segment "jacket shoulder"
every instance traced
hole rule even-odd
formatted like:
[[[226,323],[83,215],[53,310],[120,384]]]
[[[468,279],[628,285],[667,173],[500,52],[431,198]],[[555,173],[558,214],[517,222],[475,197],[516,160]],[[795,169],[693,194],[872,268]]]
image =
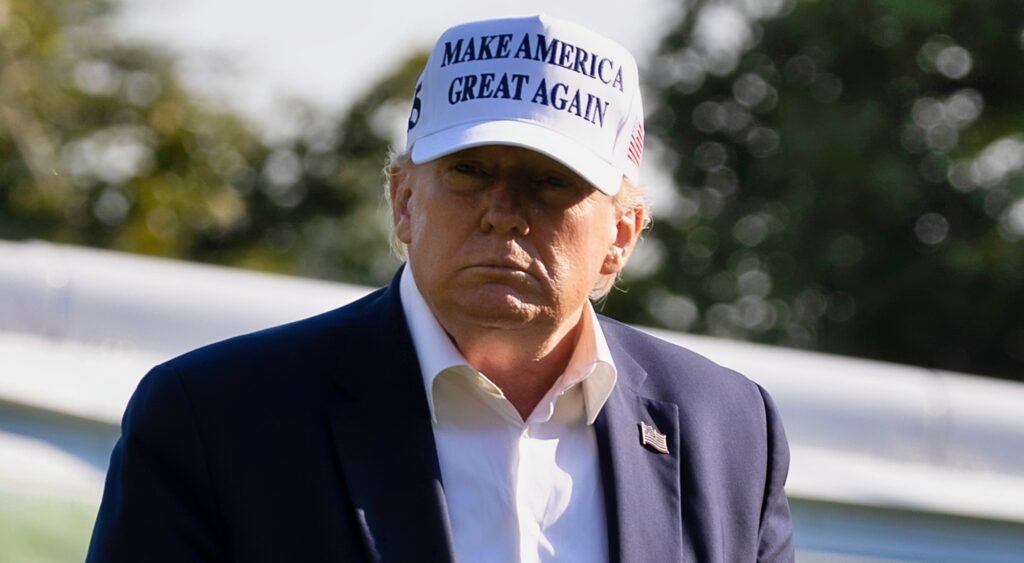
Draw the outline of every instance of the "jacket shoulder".
[[[387,306],[387,288],[383,288],[347,305],[311,317],[237,336],[197,348],[162,363],[160,367],[179,374],[185,380],[215,380],[224,379],[253,381],[253,378],[275,376],[290,377],[312,370],[322,369],[325,364],[350,351],[362,348],[358,340],[365,337],[371,323],[382,323],[381,313]]]
[[[753,383],[749,378],[694,351],[682,346],[610,318],[601,316],[602,328],[610,342],[616,342],[644,367],[674,366],[685,373],[698,378],[714,378],[724,384],[748,386]],[[664,370],[655,370],[654,375]]]
[[[654,396],[670,398],[685,398],[686,403],[702,409],[723,409],[727,411],[764,412],[765,392],[761,387],[746,376],[689,349],[609,318],[601,317],[602,328],[613,351],[618,346],[621,355],[636,363],[646,374],[642,388]]]

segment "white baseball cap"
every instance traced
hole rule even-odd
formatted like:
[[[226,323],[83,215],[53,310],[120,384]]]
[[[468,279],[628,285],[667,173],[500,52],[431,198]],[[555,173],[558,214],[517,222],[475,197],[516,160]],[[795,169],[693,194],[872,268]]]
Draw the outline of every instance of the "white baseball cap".
[[[464,149],[485,145],[510,145],[534,150],[561,162],[606,194],[616,195],[624,177],[638,183],[644,136],[642,105],[636,61],[623,46],[580,25],[543,15],[472,22],[452,27],[440,36],[416,85],[409,121],[406,150],[417,165]]]

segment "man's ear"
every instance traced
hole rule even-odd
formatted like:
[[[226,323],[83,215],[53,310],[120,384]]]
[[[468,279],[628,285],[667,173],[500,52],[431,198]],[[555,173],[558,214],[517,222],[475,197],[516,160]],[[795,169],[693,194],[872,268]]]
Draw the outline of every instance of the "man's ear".
[[[646,213],[643,207],[636,207],[623,212],[618,216],[615,227],[616,235],[607,253],[601,270],[601,274],[617,274],[624,268],[640,236],[646,221]]]
[[[411,230],[409,208],[409,202],[411,194],[410,188],[411,184],[408,171],[399,166],[391,166],[388,171],[389,179],[389,192],[395,236],[403,243],[410,244],[411,240]]]

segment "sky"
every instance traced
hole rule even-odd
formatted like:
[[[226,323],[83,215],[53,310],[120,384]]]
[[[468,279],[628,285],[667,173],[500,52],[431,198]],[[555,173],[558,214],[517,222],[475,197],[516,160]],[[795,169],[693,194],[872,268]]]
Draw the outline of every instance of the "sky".
[[[425,1],[375,0],[357,3],[339,0],[122,0],[124,8],[118,27],[124,37],[158,45],[179,57],[183,78],[190,87],[249,116],[259,126],[272,133],[288,134],[288,117],[280,115],[282,99],[299,99],[326,111],[341,111],[357,98],[374,82],[416,49],[428,49],[444,29],[462,21],[542,12],[581,23],[624,44],[641,62],[655,48],[667,25],[676,19],[679,2],[667,0],[634,0],[628,3],[603,0],[584,0],[493,2],[477,0],[447,0]]]

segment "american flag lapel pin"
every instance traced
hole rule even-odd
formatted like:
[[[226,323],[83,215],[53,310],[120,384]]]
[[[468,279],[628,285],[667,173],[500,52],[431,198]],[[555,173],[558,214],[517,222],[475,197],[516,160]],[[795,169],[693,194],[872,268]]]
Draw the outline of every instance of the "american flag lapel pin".
[[[669,453],[666,434],[659,432],[655,426],[649,425],[642,421],[639,422],[641,438],[641,444],[659,453],[665,454]]]

